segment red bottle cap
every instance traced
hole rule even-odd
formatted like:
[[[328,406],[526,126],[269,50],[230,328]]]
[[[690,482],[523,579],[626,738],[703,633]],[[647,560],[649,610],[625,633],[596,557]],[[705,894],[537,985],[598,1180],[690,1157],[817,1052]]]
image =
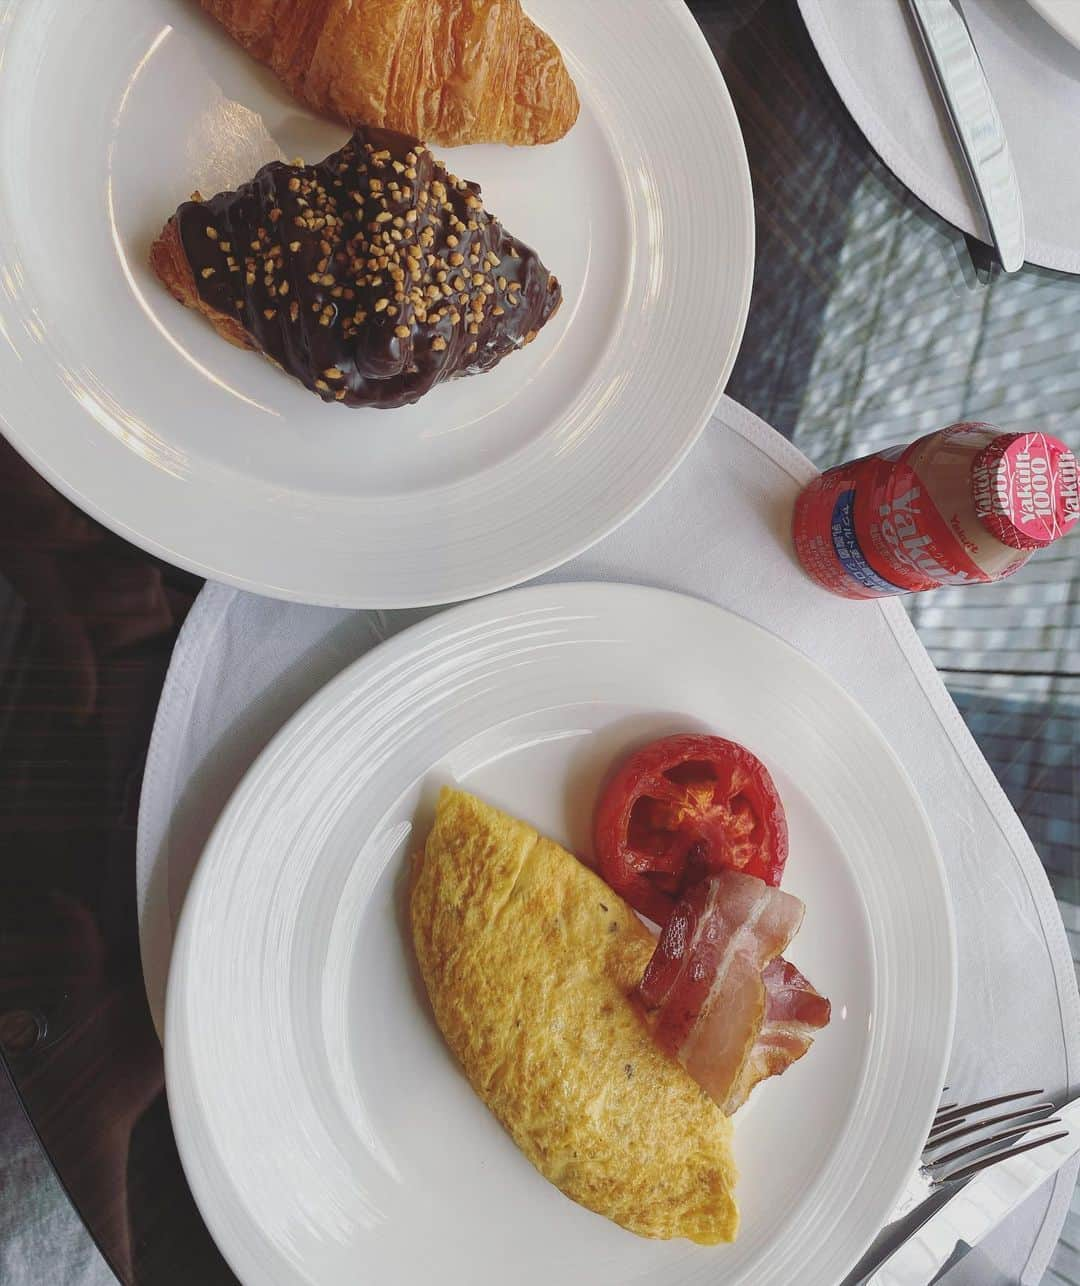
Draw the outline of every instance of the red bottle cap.
[[[1048,545],[1068,533],[1080,518],[1077,461],[1071,450],[1057,438],[1037,433],[1000,434],[975,456],[971,470],[971,488],[978,520],[990,533],[1007,546],[1021,550],[1034,550]]]

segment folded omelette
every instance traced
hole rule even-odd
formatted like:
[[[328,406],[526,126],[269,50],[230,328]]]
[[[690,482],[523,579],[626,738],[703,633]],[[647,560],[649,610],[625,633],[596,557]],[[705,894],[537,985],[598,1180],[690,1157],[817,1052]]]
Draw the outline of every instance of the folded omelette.
[[[684,1237],[705,1245],[734,1240],[738,1226],[730,1121],[680,1066],[657,1047],[630,997],[653,952],[654,940],[628,905],[577,859],[527,825],[462,792],[445,788],[412,886],[411,917],[415,949],[438,1025],[473,1086],[535,1167],[568,1197],[639,1235],[656,1238]]]

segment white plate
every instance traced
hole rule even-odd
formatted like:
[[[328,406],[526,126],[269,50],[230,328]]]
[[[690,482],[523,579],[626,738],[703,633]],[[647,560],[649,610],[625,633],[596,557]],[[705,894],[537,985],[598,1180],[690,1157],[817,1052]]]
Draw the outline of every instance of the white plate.
[[[59,0],[0,0],[0,419],[14,445],[61,490],[116,531],[176,564],[265,594],[335,605],[389,607],[451,601],[510,585],[563,562],[613,529],[660,487],[698,436],[726,381],[741,337],[750,295],[754,232],[749,172],[736,116],[711,51],[681,0],[529,0],[530,12],[560,41],[582,94],[582,117],[565,141],[543,148],[474,147],[445,154],[454,171],[482,182],[487,203],[512,232],[534,246],[564,285],[564,307],[535,343],[490,374],[439,387],[415,407],[386,413],[327,406],[260,358],[224,344],[203,319],[174,303],[146,265],[150,243],[180,201],[231,186],[277,155],[321,158],[344,142],[345,129],[309,115],[189,0],[110,0],[107,6]]]
[[[1061,35],[1072,44],[1080,48],[1080,7],[1075,0],[1028,0],[1032,7]]]
[[[207,1224],[236,1272],[247,1283],[414,1283],[614,1286],[709,1281],[765,1286],[833,1286],[878,1231],[920,1150],[944,1076],[955,1006],[955,945],[945,877],[928,822],[908,780],[879,733],[844,692],[800,654],[759,628],[702,601],[631,586],[575,584],[529,588],[448,611],[399,635],[345,671],[294,717],[253,765],[213,833],[185,902],[169,976],[165,1052],[170,1109],[184,1167]],[[834,1021],[796,1068],[761,1089],[736,1120],[743,1230],[733,1248],[643,1241],[568,1201],[530,1167],[460,1075],[432,1020],[406,934],[403,900],[407,855],[422,840],[438,785],[455,780],[587,853],[596,786],[613,759],[644,739],[689,726],[710,729],[749,744],[773,769],[791,821],[792,853],[785,885],[807,901],[806,918],[790,956],[833,1001]]]

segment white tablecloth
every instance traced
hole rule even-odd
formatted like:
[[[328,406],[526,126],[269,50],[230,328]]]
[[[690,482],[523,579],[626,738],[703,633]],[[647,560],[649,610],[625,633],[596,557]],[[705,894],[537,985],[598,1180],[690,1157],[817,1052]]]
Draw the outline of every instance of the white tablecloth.
[[[961,1099],[1037,1085],[1053,1096],[1073,1087],[1080,1064],[1080,1001],[1061,919],[1037,855],[897,601],[854,604],[823,593],[802,574],[791,551],[788,529],[794,496],[815,470],[793,446],[736,403],[725,398],[697,447],[663,492],[620,530],[548,579],[615,579],[666,587],[715,601],[789,640],[846,686],[881,727],[920,791],[944,853],[955,907],[959,945],[959,1003],[949,1087]],[[354,613],[283,603],[209,584],[200,596],[178,642],[158,713],[144,783],[138,836],[138,893],[144,969],[150,1001],[159,1029],[172,931],[192,869],[220,809],[254,757],[297,707],[355,657],[427,612]],[[1059,1233],[1076,1179],[1072,1165],[944,1279],[953,1286],[1039,1281]]]

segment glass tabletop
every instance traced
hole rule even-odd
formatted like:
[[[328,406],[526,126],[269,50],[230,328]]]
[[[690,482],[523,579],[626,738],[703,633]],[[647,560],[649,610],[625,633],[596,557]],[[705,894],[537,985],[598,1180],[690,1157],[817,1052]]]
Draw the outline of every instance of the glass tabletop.
[[[191,1202],[170,1130],[160,1049],[142,992],[133,861],[139,788],[153,717],[177,634],[200,581],[143,554],[79,514],[0,441],[0,817],[0,1045],[10,1080],[0,1069],[0,1281],[94,1283],[110,1280],[103,1258],[124,1283],[152,1286],[233,1281]],[[768,421],[823,467],[965,417],[1037,426],[1076,441],[1071,419],[1079,408],[1080,280],[1031,267],[1004,277],[981,247],[931,213],[903,188],[870,149],[829,83],[792,0],[689,0],[725,74],[744,132],[754,183],[758,244],[751,315],[728,393]],[[980,745],[1032,837],[1058,898],[1075,955],[1080,947],[1080,536],[1073,536],[1003,585],[945,591],[906,600],[912,619]],[[1080,1212],[1070,1215],[1047,1280],[1080,1284]]]

